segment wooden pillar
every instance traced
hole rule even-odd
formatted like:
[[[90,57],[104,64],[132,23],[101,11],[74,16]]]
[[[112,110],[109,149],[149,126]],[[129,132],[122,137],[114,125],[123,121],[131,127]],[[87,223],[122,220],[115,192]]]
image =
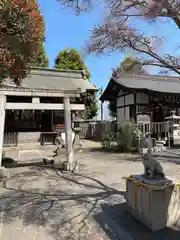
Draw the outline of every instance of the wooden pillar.
[[[73,159],[73,155],[72,138],[72,134],[71,117],[70,101],[69,97],[64,97],[64,112],[65,128],[66,144],[66,149],[68,168],[69,169],[66,169],[71,171],[73,166],[72,167]]]
[[[51,130],[54,131],[54,125],[53,121],[54,117],[54,110],[51,110]]]
[[[5,112],[6,96],[4,95],[0,95],[0,167],[2,167],[2,161],[3,145],[4,131],[5,119]]]

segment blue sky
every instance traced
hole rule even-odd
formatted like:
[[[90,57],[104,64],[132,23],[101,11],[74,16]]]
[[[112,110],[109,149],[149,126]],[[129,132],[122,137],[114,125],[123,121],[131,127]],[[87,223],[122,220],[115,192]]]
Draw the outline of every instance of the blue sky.
[[[89,13],[83,13],[78,17],[73,9],[64,9],[54,0],[39,0],[39,4],[42,12],[45,18],[46,30],[46,41],[45,45],[46,51],[50,61],[50,66],[53,67],[54,63],[54,59],[60,50],[68,47],[72,47],[77,49],[83,53],[83,49],[84,43],[90,35],[90,30],[92,29],[93,25],[98,23],[102,17],[103,11],[99,8],[95,8]],[[92,76],[91,81],[99,87],[106,85],[110,75],[111,75],[111,68],[117,67],[124,56],[121,54],[116,53],[111,56],[105,56],[101,57],[97,56],[89,56],[85,58],[85,62]]]
[[[83,51],[84,42],[88,39],[90,35],[90,31],[95,24],[100,23],[103,17],[103,11],[100,6],[96,7],[89,13],[83,13],[78,17],[73,9],[62,9],[59,3],[55,0],[39,0],[40,9],[45,19],[46,29],[46,44],[45,42],[46,53],[49,58],[50,62],[50,67],[53,67],[54,63],[54,59],[60,50],[67,47],[71,48],[75,48],[81,52]],[[98,88],[106,86],[111,75],[111,68],[116,68],[125,56],[132,54],[130,53],[123,54],[118,52],[109,56],[105,56],[99,57],[100,56],[91,55],[85,58],[85,62],[90,72],[92,77],[91,82],[95,84]],[[164,51],[169,53],[177,51],[174,46],[177,46],[179,42],[179,31],[170,20],[165,20],[165,23],[153,24],[139,22],[140,29],[144,32],[149,35],[164,35],[164,43],[167,39],[169,44],[165,44],[159,48],[160,51]],[[151,71],[155,73],[157,71]]]

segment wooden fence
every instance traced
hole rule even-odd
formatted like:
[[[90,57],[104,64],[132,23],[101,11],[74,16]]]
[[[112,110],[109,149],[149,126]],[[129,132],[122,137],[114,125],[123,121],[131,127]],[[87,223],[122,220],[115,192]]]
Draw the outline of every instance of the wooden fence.
[[[91,140],[100,141],[103,139],[105,135],[109,135],[110,133],[115,132],[116,128],[115,130],[116,126],[115,123],[111,122],[104,122],[106,123],[98,122],[81,122],[80,125],[81,130],[80,134],[80,138],[83,139],[87,139]]]
[[[85,121],[87,122],[81,122],[79,126],[80,126],[81,129],[80,136],[81,139],[87,139],[92,140],[99,141],[103,140],[105,136],[112,134],[116,134],[120,126],[120,124],[116,122],[110,122],[106,121],[102,122],[99,121],[95,122],[91,122]],[[153,122],[149,123],[146,123],[134,124],[134,127],[139,130],[139,134],[140,132],[143,136],[147,133],[150,132],[155,138],[159,140],[163,138],[168,138],[169,136],[169,122]]]
[[[7,133],[4,133],[3,144],[3,146],[17,146],[18,140],[18,133],[16,132],[11,132]]]

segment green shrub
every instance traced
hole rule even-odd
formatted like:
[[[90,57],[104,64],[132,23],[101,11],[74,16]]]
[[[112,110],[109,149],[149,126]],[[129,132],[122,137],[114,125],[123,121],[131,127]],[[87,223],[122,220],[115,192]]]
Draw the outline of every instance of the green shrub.
[[[113,134],[111,134],[104,136],[104,137],[102,141],[102,148],[105,149],[110,149],[112,145],[112,140],[113,142],[114,138]]]
[[[126,152],[134,152],[138,151],[138,141],[137,137],[135,133],[135,127],[133,123],[131,122],[124,122],[118,126],[117,141],[119,151]]]

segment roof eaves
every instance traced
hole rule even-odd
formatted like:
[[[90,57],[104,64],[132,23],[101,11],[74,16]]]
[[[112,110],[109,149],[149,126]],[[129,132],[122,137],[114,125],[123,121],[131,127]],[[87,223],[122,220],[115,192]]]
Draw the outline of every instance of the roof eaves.
[[[44,68],[32,67],[30,71],[29,76],[32,75],[46,76],[55,77],[62,77],[71,78],[80,79],[84,79],[84,75],[83,71],[77,70],[64,70],[54,69]]]
[[[114,77],[111,77],[108,83],[108,84],[99,98],[100,101],[105,101],[107,100],[103,97],[105,96],[108,89],[114,80],[116,82],[113,78]]]
[[[48,71],[46,72],[64,72],[77,73],[81,73],[84,71],[82,70],[78,70],[64,69],[50,68],[35,67],[33,66],[32,68],[31,66],[31,70]]]
[[[172,91],[171,89],[162,87],[164,86],[163,84],[161,89],[157,89],[156,86],[156,85],[149,87],[142,87],[138,84],[138,79],[139,81],[140,79],[138,74],[138,78],[135,78],[134,81],[137,81],[137,82],[136,86],[128,86],[124,83],[123,83],[121,79],[127,77],[128,76],[124,76],[122,77],[121,75],[121,78],[113,78],[114,81],[118,84],[127,89],[134,89],[142,91],[149,91],[158,93],[162,92],[172,94],[180,94],[180,90],[176,89],[176,91]],[[156,83],[161,84],[162,81],[165,81],[161,79],[161,80],[150,79],[152,78],[145,79],[143,78],[144,81],[148,81]],[[169,82],[171,83],[180,84],[180,81],[178,80],[173,80],[167,79],[169,80],[164,80]],[[150,75],[149,75],[150,77],[152,76]]]
[[[122,73],[118,73],[116,77],[112,77],[113,79],[120,78],[131,78],[148,80],[155,81],[165,81],[163,80],[170,81],[176,81],[174,82],[180,81],[180,77],[178,76],[162,76],[158,75],[144,74],[134,74]]]

